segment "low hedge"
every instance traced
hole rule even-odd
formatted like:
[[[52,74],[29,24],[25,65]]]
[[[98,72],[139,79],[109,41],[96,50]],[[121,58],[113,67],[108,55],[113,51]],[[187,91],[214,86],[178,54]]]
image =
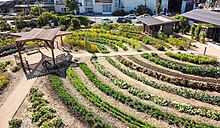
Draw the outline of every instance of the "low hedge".
[[[146,79],[142,76],[138,75],[133,72],[130,71],[123,68],[109,57],[106,57],[106,60],[112,65],[118,69],[122,72],[130,77],[139,81],[154,88],[159,89],[166,92],[181,96],[188,99],[195,99],[200,101],[203,102],[211,104],[220,106],[220,97],[218,96],[214,96],[208,95],[208,94],[201,91],[192,91],[187,89],[171,87],[171,86],[165,84],[161,84],[154,82],[156,81],[151,81]],[[126,66],[134,70],[136,70],[139,72],[141,72],[148,75],[149,74],[154,74],[158,77],[162,77],[154,72],[150,71],[146,68],[143,68],[136,65],[131,62],[124,60],[126,59],[120,58],[120,60],[119,61]]]
[[[208,57],[204,56],[189,54],[179,53],[167,52],[166,55],[172,58],[177,59],[183,61],[185,61],[197,64],[217,64],[218,62],[217,58]]]
[[[95,128],[99,128],[97,127],[100,126],[103,128],[110,128],[114,127],[112,126],[103,120],[102,119],[91,112],[82,104],[74,97],[72,96],[64,86],[61,79],[57,76],[50,76],[49,80],[53,88],[56,92],[64,104],[70,109],[74,112],[80,117],[90,126]],[[96,125],[99,124],[98,126]]]
[[[219,78],[220,76],[220,68],[218,67],[206,67],[190,66],[186,66],[178,64],[172,61],[165,60],[161,58],[157,57],[157,55],[155,55],[146,53],[141,55],[142,57],[151,61],[155,63],[156,64],[158,64],[167,68],[179,71],[183,73],[185,73],[199,76],[206,77]]]
[[[135,96],[139,97],[140,99],[149,100],[153,102],[162,106],[166,106],[171,107],[175,109],[180,112],[185,113],[192,115],[198,115],[212,119],[219,121],[220,119],[220,112],[215,111],[210,109],[203,108],[192,106],[188,104],[170,100],[162,98],[163,97],[156,96],[138,88],[132,86],[127,83],[113,74],[109,71],[102,65],[95,60],[97,59],[95,59],[91,60],[92,63],[99,72],[104,76],[105,76],[111,80],[114,84],[122,89],[123,89]]]
[[[112,105],[105,101],[100,97],[93,92],[88,89],[87,87],[77,75],[76,71],[72,68],[69,68],[67,71],[67,75],[70,80],[72,84],[81,94],[82,95],[95,105],[101,109],[108,112],[113,116],[123,122],[129,125],[130,127],[135,128],[153,128],[156,126],[150,125],[150,124],[139,119],[120,110],[116,107]],[[80,65],[81,68],[84,65]],[[130,99],[131,98],[126,99],[129,101]],[[110,92],[109,93],[110,95]]]

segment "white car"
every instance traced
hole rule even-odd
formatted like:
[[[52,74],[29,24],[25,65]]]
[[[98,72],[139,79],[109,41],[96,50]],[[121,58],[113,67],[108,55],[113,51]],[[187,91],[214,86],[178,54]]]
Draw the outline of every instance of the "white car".
[[[138,16],[136,20],[134,21],[137,23],[141,23],[139,19],[142,18],[150,17],[150,15],[148,14],[144,14],[139,16]]]

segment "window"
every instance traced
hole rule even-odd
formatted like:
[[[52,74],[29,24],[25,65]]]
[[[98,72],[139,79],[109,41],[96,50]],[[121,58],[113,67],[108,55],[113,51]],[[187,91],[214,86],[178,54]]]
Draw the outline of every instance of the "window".
[[[110,4],[105,4],[107,5],[103,5],[103,12],[112,12],[112,5]]]

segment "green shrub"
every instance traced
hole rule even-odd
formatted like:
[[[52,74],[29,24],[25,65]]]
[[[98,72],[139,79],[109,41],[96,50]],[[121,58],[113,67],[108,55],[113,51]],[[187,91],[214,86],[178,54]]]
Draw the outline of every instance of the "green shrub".
[[[11,70],[11,71],[15,73],[16,72],[20,70],[20,67],[19,66],[15,66],[9,69]]]
[[[112,13],[113,16],[125,16],[127,13],[122,9],[120,10],[118,10]]]
[[[79,29],[81,25],[81,24],[80,20],[76,18],[72,18],[71,21],[71,25],[74,29],[75,30]]]
[[[155,48],[156,46],[157,50],[161,51],[165,51],[165,47],[161,45],[156,45]]]
[[[0,76],[0,91],[2,91],[9,83],[9,78],[6,76]]]
[[[9,121],[9,124],[10,128],[20,128],[22,123],[22,120],[18,119],[13,119]]]

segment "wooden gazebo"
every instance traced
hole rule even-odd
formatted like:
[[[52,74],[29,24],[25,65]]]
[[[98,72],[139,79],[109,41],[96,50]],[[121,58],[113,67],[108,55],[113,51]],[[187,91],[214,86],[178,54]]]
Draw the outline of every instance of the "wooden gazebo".
[[[63,43],[63,41],[62,36],[71,34],[70,32],[60,31],[59,32],[59,28],[49,29],[43,29],[35,28],[28,32],[14,33],[6,33],[12,36],[16,36],[19,37],[19,38],[15,40],[16,47],[17,47],[21,64],[22,67],[24,67],[24,63],[23,63],[21,51],[26,42],[31,41],[44,41],[46,44],[51,50],[52,54],[53,64],[55,65],[54,48],[54,42],[57,37],[61,37],[61,43]]]

